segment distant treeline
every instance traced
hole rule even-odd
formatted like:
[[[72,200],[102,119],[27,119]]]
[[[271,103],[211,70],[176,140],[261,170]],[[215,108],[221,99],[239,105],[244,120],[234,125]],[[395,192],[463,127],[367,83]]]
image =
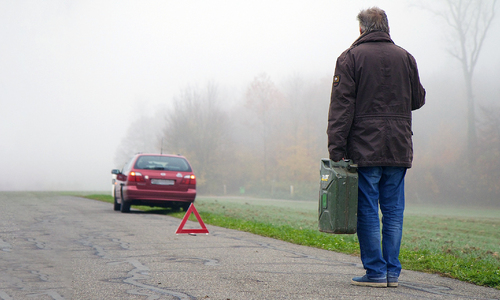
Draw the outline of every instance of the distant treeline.
[[[121,167],[131,155],[138,152],[169,153],[179,153],[187,157],[191,163],[198,178],[197,187],[200,194],[225,195],[248,195],[264,197],[316,200],[318,196],[319,182],[319,163],[321,158],[328,157],[326,129],[331,86],[331,77],[318,80],[306,80],[297,76],[276,85],[267,74],[261,74],[249,83],[243,94],[234,96],[222,95],[216,84],[210,83],[203,87],[186,87],[174,100],[172,106],[152,116],[142,116],[132,123],[117,152],[116,159],[117,167]],[[481,111],[482,115],[478,134],[482,147],[478,150],[477,157],[471,160],[464,157],[466,147],[459,122],[436,122],[439,112],[427,110],[417,111],[414,116],[421,115],[414,123],[416,133],[414,166],[408,173],[406,188],[408,203],[450,203],[476,205],[500,206],[500,108],[488,107]],[[426,86],[430,98],[440,96],[430,93]]]

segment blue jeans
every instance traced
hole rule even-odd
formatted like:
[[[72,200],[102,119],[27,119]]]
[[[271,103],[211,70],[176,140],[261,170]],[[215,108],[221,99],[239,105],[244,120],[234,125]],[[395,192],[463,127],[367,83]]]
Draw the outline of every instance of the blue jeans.
[[[401,271],[401,265],[398,257],[402,238],[403,218],[405,204],[404,193],[404,179],[407,168],[399,167],[360,167],[358,170],[359,179],[358,186],[358,205],[357,234],[360,246],[361,259],[369,279],[381,279],[387,276],[398,277]],[[382,215],[382,244],[381,242],[379,210],[379,204]]]

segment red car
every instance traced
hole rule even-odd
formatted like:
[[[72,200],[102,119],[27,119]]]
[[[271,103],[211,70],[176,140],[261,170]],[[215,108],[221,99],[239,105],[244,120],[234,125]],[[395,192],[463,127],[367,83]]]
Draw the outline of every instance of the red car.
[[[142,154],[137,154],[124,166],[123,170],[113,169],[111,173],[116,175],[116,180],[114,186],[114,211],[129,212],[131,205],[139,205],[165,207],[169,207],[175,209],[181,208],[187,210],[196,197],[196,178],[189,163],[185,157],[177,155],[153,154]]]

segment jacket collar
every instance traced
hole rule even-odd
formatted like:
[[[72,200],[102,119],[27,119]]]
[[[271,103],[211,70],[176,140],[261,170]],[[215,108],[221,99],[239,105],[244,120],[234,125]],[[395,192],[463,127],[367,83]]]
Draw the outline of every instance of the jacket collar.
[[[373,31],[360,35],[358,38],[352,45],[352,47],[353,47],[357,46],[363,43],[372,42],[385,42],[394,43],[390,37],[391,36],[387,33],[382,31]]]

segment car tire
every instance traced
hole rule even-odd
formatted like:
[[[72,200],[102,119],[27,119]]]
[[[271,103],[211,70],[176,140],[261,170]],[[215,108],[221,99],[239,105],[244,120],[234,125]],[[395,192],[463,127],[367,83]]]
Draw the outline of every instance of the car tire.
[[[114,211],[120,211],[121,209],[121,204],[117,202],[116,191],[114,194]]]
[[[123,191],[122,190],[120,191],[121,195],[121,205],[120,210],[122,213],[126,213],[130,212],[131,203],[129,202],[125,202],[123,195]]]
[[[122,199],[121,209],[120,207],[120,209],[122,213],[126,213],[130,212],[130,210],[131,204],[123,201]]]

